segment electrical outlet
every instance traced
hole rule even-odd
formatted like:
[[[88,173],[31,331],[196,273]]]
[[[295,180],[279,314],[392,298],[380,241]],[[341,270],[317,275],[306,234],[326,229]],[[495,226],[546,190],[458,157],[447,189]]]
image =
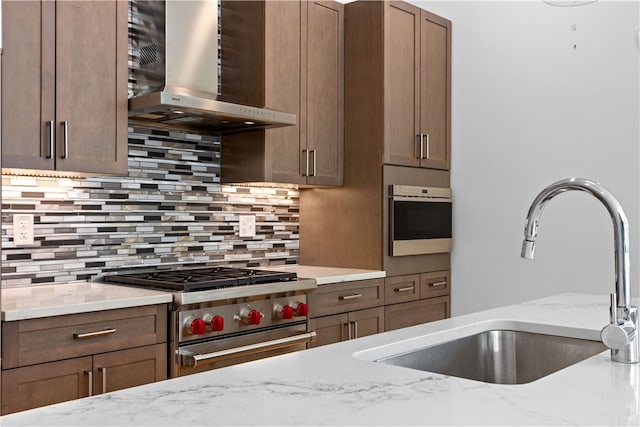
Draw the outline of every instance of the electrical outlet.
[[[14,215],[13,220],[13,227],[14,243],[17,245],[32,245],[34,242],[34,216],[31,214],[22,214],[18,215]]]
[[[251,215],[239,215],[239,237],[254,237],[256,233],[256,225],[255,216]]]

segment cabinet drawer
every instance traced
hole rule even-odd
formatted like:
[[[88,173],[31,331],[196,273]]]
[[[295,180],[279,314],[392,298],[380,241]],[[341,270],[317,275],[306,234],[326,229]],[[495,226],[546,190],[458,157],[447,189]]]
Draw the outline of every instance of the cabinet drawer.
[[[436,272],[424,273],[420,274],[420,298],[430,298],[439,296],[450,295],[450,271],[440,271]]]
[[[443,319],[450,317],[450,297],[446,296],[409,302],[386,306],[384,317],[386,331],[397,329]]]
[[[323,285],[315,289],[309,296],[309,316],[314,317],[374,307],[383,305],[383,293],[384,283],[382,279],[367,280]]]
[[[411,301],[419,299],[420,281],[420,277],[417,273],[413,275],[408,275],[385,278],[385,305]]]
[[[167,334],[167,305],[155,305],[130,308],[17,321],[2,323],[2,344],[3,368],[11,368],[64,359],[165,342]]]

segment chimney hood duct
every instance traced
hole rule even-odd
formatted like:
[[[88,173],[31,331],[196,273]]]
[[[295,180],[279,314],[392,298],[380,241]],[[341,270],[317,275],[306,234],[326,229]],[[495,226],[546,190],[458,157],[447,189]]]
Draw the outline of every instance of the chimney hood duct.
[[[221,66],[218,59],[218,0],[180,1],[130,0],[129,28],[132,57],[130,61],[130,74],[129,125],[201,133],[220,134],[292,125],[296,125],[296,115],[257,106],[238,104],[221,100],[218,91]]]

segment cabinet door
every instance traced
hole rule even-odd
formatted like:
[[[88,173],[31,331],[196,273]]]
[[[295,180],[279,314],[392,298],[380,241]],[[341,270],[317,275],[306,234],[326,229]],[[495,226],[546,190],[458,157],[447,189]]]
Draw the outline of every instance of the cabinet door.
[[[380,333],[384,331],[384,307],[377,307],[375,308],[355,311],[349,313],[349,322],[352,329],[351,336],[353,338],[359,338]]]
[[[350,338],[349,334],[350,330],[349,319],[347,313],[340,314],[310,319],[309,324],[310,330],[317,332],[316,340],[310,344],[310,347],[316,347],[343,341]]]
[[[385,12],[387,21],[385,37],[385,79],[384,84],[385,112],[384,159],[384,163],[409,166],[420,166],[419,149],[420,79],[420,30],[420,9],[412,5],[402,2],[389,2]]]
[[[95,355],[93,361],[93,394],[104,393],[163,380],[167,378],[167,344],[162,344],[123,350]]]
[[[422,151],[421,166],[440,169],[450,169],[450,58],[451,36],[451,22],[426,11],[422,11],[421,18],[421,30],[420,105],[420,132],[426,135]]]
[[[56,136],[56,169],[64,171],[126,174],[127,164],[127,3],[119,1],[86,2],[80,1],[58,1],[56,5]]]
[[[92,369],[92,361],[91,357],[78,358],[13,369],[2,371],[2,415],[89,396],[90,376]]]
[[[301,136],[304,124],[303,95],[301,88],[302,69],[303,33],[302,28],[303,2],[265,2],[265,101],[267,106],[273,109],[297,114],[297,125],[265,130],[265,179],[277,182],[304,184],[306,178],[302,175],[301,156]]]
[[[306,34],[307,42],[302,54],[306,61],[306,73],[303,77],[302,87],[306,87],[306,98],[302,105],[306,107],[306,113],[302,112],[301,116],[305,117],[306,134],[300,144],[308,150],[311,176],[307,177],[307,184],[318,185],[341,185],[343,170],[343,61],[344,55],[343,39],[344,5],[329,1],[302,2],[306,11]],[[306,151],[303,155],[306,163]]]
[[[55,3],[47,1],[11,1],[2,3],[2,20],[3,42],[2,75],[2,168],[19,168],[49,170],[54,169],[53,147],[54,137],[50,135],[51,124],[55,123],[54,108],[55,83],[54,76],[55,46]]]

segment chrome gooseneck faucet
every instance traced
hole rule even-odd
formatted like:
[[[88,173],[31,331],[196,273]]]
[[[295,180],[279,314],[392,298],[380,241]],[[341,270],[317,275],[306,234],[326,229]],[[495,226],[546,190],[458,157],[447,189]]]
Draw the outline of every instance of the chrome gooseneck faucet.
[[[546,187],[536,196],[529,209],[526,222],[521,257],[528,259],[533,259],[534,255],[538,224],[543,210],[547,202],[557,195],[565,191],[576,190],[583,191],[591,194],[604,204],[612,219],[614,232],[615,278],[615,292],[611,294],[610,323],[601,330],[601,337],[604,344],[611,349],[611,357],[613,361],[624,363],[640,363],[640,338],[638,330],[638,308],[631,305],[629,270],[629,236],[627,219],[622,207],[617,199],[606,189],[600,184],[591,180],[579,178],[570,178],[553,183]]]

